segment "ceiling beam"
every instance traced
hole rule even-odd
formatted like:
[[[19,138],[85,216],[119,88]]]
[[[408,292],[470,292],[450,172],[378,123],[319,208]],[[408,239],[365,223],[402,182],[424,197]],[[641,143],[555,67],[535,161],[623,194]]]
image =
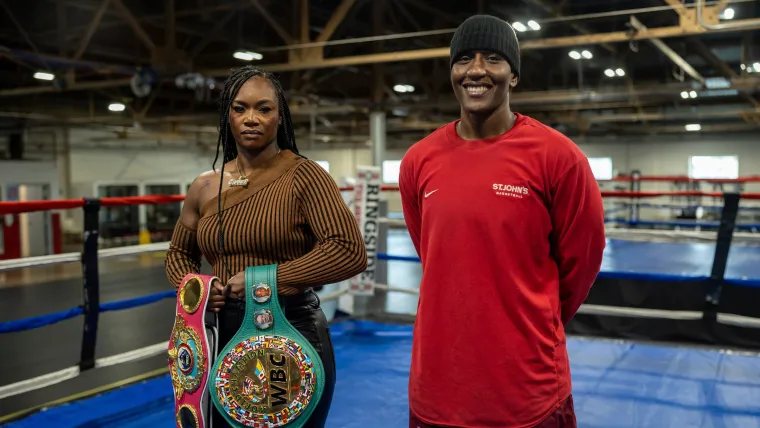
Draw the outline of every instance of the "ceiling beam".
[[[227,28],[227,23],[240,12],[236,9],[232,9],[222,18],[218,20],[212,29],[208,31],[203,39],[197,43],[189,53],[190,58],[192,59],[196,58],[215,37],[219,34],[222,29]]]
[[[693,37],[688,39],[693,46],[697,49],[698,53],[705,59],[724,77],[728,79],[732,79],[740,76],[736,72],[716,55],[712,52],[708,46],[698,38]],[[742,91],[741,94],[745,99],[755,107],[760,107],[760,102],[751,95],[746,92]]]
[[[315,40],[315,42],[324,42],[330,39],[338,27],[343,21],[348,13],[355,4],[355,0],[342,0],[339,5],[331,16],[329,20],[322,30],[322,31]]]
[[[81,40],[76,52],[72,58],[72,59],[77,60],[81,59],[81,58],[104,15],[111,1],[112,0],[101,0],[101,3],[99,7],[96,11],[84,35]]]
[[[551,4],[544,0],[523,0],[528,3],[533,4],[541,8],[553,17],[558,18],[565,16],[560,12],[560,8]],[[583,35],[593,34],[592,30],[585,26],[574,22],[570,22],[569,26]],[[600,46],[611,52],[616,53],[616,49],[611,45],[607,43],[604,43]]]
[[[250,0],[252,4],[257,11],[262,15],[265,20],[277,33],[288,45],[294,43],[294,39],[278,22],[266,9],[260,2],[259,0]]]
[[[8,17],[13,23],[26,42],[32,49],[36,54],[40,55],[41,53],[34,42],[31,39],[30,35],[24,28],[7,5],[5,4],[4,0],[0,0],[0,6],[6,13]],[[43,59],[43,63],[48,70],[51,68],[47,64]]]
[[[141,26],[136,18],[132,13],[122,2],[122,0],[112,0],[116,8],[120,13],[123,19],[128,22],[133,31],[140,41],[152,52],[155,50],[155,44]]]
[[[658,38],[652,38],[648,40],[668,58],[685,72],[703,85],[705,84],[705,78],[692,66],[688,62],[661,40]],[[630,20],[632,27],[638,31],[646,32],[649,29],[635,17],[631,15]]]
[[[692,35],[723,33],[760,29],[760,19],[751,19],[735,21],[736,26],[742,28],[723,28],[716,30],[710,30],[700,27],[688,27],[678,26],[649,28],[644,31],[632,32],[622,31],[587,35],[528,40],[521,42],[521,50],[525,51],[543,49],[569,47],[575,47],[608,43],[680,37]],[[333,58],[326,58],[319,60],[292,62],[276,64],[261,64],[263,68],[276,72],[361,65],[443,58],[448,58],[450,47],[446,47],[382,53]],[[229,68],[219,69],[199,70],[203,74],[209,76],[225,76],[229,74]]]

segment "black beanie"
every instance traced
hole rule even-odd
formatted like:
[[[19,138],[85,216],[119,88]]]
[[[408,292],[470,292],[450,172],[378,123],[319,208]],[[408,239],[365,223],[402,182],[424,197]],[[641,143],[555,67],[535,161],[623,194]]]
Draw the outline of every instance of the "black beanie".
[[[465,20],[457,29],[452,38],[450,49],[450,67],[452,67],[455,60],[464,53],[472,51],[490,51],[502,55],[511,66],[513,74],[519,77],[520,73],[520,55],[518,39],[514,30],[505,20],[489,15],[475,15]]]

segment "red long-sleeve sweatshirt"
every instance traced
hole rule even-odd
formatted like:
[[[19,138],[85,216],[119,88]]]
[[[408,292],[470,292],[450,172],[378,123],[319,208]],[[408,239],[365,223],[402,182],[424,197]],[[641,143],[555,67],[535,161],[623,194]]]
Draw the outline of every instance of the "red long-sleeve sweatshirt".
[[[571,382],[564,327],[584,301],[600,269],[605,242],[602,197],[585,155],[569,138],[527,116],[518,114],[514,127],[502,136],[469,142],[457,136],[456,122],[445,125],[410,148],[402,160],[399,184],[406,224],[422,263],[423,273],[414,335],[409,390],[410,410],[422,421],[436,425],[471,428],[531,427],[553,412],[571,394]]]

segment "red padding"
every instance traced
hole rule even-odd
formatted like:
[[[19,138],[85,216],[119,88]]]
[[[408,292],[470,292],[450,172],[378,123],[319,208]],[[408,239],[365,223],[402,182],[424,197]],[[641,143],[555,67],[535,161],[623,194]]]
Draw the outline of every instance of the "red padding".
[[[115,197],[101,198],[101,206],[118,206],[133,205],[156,204],[163,204],[181,202],[185,200],[185,196],[181,195],[154,195],[150,196],[124,197]]]
[[[33,201],[11,202],[0,202],[0,214],[13,214],[60,209],[70,209],[84,206],[84,199],[73,199],[71,200],[49,200]]]
[[[85,199],[73,199],[71,200],[54,200],[11,202],[0,202],[0,215],[52,210],[79,208],[85,205]],[[100,198],[102,206],[123,206],[153,204],[164,204],[181,202],[185,200],[185,195],[155,195],[151,196],[123,197]],[[602,197],[621,198],[646,198],[672,196],[681,196],[702,197],[723,198],[723,193],[715,192],[681,191],[669,192],[641,191],[637,192],[625,191],[601,191]],[[740,199],[749,200],[760,200],[760,193],[743,193]],[[381,186],[381,191],[398,191],[398,186]],[[340,190],[352,190],[352,187],[345,187]]]
[[[641,176],[637,178],[630,176],[617,176],[607,180],[598,180],[601,181],[605,181],[626,182],[633,181],[650,182],[654,181],[673,182],[694,182],[717,183],[737,183],[760,182],[760,176],[751,176],[741,177],[734,179],[694,179],[687,176],[674,176],[656,175],[654,176]]]
[[[707,197],[722,198],[724,193],[716,192],[683,191],[664,191],[660,192],[654,191],[602,191],[602,197],[615,197],[638,198],[663,197],[664,196],[677,196],[700,197]],[[744,198],[748,194],[742,194],[742,198]]]

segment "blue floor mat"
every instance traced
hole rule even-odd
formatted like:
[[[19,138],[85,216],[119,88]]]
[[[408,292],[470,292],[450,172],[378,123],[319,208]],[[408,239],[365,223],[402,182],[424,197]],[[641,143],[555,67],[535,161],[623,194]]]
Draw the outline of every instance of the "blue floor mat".
[[[572,367],[575,404],[579,426],[586,428],[678,427],[705,428],[760,427],[760,357],[689,348],[660,346],[577,338],[569,338],[568,345]],[[348,321],[333,325],[338,374],[338,381],[328,424],[330,428],[402,428],[408,425],[407,385],[411,346],[411,326]],[[7,426],[12,428],[54,426],[58,428],[73,427],[174,427],[171,385],[167,375],[95,397],[44,411]]]

